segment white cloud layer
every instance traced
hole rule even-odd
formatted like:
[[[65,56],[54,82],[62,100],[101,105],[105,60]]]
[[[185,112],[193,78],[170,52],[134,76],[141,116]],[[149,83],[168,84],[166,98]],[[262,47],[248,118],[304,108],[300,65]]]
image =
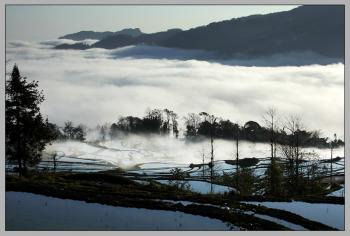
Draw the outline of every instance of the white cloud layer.
[[[50,49],[47,45],[31,43],[14,42],[7,45],[7,59],[11,60],[7,68],[8,72],[13,63],[17,63],[22,74],[32,80],[38,80],[47,100],[42,105],[42,112],[48,115],[50,121],[60,124],[67,120],[94,126],[98,123],[117,121],[118,116],[128,115],[143,116],[146,108],[170,108],[182,116],[190,112],[206,111],[242,124],[249,120],[261,121],[261,115],[270,106],[276,107],[281,117],[291,114],[301,114],[306,127],[322,131],[323,136],[330,136],[335,132],[342,138],[344,131],[344,64],[297,66],[262,67],[229,65],[234,64],[249,65],[236,61],[227,61],[222,64],[218,63],[198,60],[185,60],[195,55],[205,58],[207,54],[199,52],[184,52],[183,50],[155,48],[142,46],[130,47],[112,50],[94,49],[83,51],[61,50]],[[259,59],[262,66],[267,64],[265,59]],[[277,60],[275,55],[271,60]],[[287,61],[292,59],[284,57]],[[254,64],[259,64],[255,59]],[[174,56],[169,58],[169,54]]]

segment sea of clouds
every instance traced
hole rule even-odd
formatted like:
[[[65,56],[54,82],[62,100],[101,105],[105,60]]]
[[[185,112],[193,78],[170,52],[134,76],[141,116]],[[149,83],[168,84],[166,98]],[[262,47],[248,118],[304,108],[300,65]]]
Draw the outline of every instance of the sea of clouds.
[[[40,87],[44,92],[46,99],[41,108],[43,113],[47,115],[50,121],[61,125],[67,120],[71,120],[75,123],[82,123],[92,127],[98,124],[116,122],[118,117],[126,115],[143,116],[147,108],[167,108],[177,112],[181,118],[188,113],[205,111],[241,124],[249,120],[262,121],[262,115],[267,108],[272,106],[276,108],[281,121],[290,114],[300,114],[306,127],[313,130],[321,130],[324,136],[332,136],[334,132],[343,139],[344,127],[344,67],[342,63],[333,64],[326,58],[319,57],[315,62],[320,64],[302,66],[298,65],[298,61],[315,58],[315,54],[307,53],[302,58],[301,54],[275,55],[270,57],[245,60],[209,60],[211,53],[198,51],[189,51],[140,45],[111,50],[99,49],[90,49],[85,51],[63,50],[54,50],[53,46],[66,41],[53,40],[39,43],[15,41],[8,42],[6,50],[7,71],[10,72],[14,63],[18,64],[21,74],[31,80],[38,80]]]

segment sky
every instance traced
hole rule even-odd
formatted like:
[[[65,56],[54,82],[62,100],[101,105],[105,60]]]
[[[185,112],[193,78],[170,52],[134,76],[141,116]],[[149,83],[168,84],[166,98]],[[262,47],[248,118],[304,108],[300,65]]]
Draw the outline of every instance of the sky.
[[[193,6],[176,5],[170,6],[141,6],[102,5],[96,6],[89,5],[81,6],[56,6],[42,5],[38,6],[30,5],[8,5],[6,8],[6,40],[9,41],[15,40],[34,41],[54,39],[69,33],[73,33],[83,30],[106,31],[116,31],[126,28],[139,28],[146,33],[158,32],[172,28],[180,28],[184,30],[214,22],[256,14],[266,14],[276,12],[290,10],[298,6],[292,5],[239,5]]]

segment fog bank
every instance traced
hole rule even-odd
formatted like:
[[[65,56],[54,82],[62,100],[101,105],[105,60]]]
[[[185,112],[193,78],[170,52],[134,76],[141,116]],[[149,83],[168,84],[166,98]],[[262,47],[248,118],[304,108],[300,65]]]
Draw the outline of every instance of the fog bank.
[[[98,123],[115,122],[119,116],[131,115],[136,116],[144,116],[146,108],[167,108],[175,111],[182,117],[188,113],[205,111],[241,124],[250,120],[255,120],[261,123],[261,115],[270,106],[276,107],[282,117],[292,114],[300,114],[307,128],[321,130],[324,136],[330,136],[335,132],[343,139],[344,125],[344,64],[338,64],[301,66],[245,66],[229,65],[231,62],[223,63],[205,61],[205,54],[201,54],[204,60],[187,60],[191,53],[201,52],[185,52],[174,49],[164,49],[136,46],[112,50],[96,49],[81,51],[51,49],[49,45],[18,41],[7,44],[6,56],[10,61],[7,70],[11,70],[12,64],[17,63],[22,74],[32,80],[38,80],[40,86],[44,91],[46,99],[42,106],[43,113],[48,115],[50,121],[61,125],[67,120],[94,126]],[[161,55],[174,55],[170,60]],[[284,60],[294,60],[285,56]],[[263,63],[265,59],[256,59]]]
[[[171,166],[178,164],[202,163],[204,154],[206,164],[210,161],[210,140],[206,139],[196,142],[190,142],[183,139],[177,139],[167,136],[149,135],[145,136],[141,135],[130,135],[119,138],[99,142],[98,145],[74,141],[55,142],[51,145],[47,146],[46,151],[50,153],[56,152],[63,153],[67,156],[85,159],[103,160],[122,168],[127,169],[137,168],[140,164],[149,163],[157,163],[158,168],[160,163],[168,164]],[[239,144],[239,158],[249,158],[253,157],[260,158],[266,158],[270,156],[270,145],[267,143],[257,143],[242,141]],[[236,151],[235,142],[227,140],[215,139],[214,144],[214,160],[231,160],[235,159]],[[316,153],[320,159],[330,159],[330,149],[308,148],[301,148],[302,153]],[[333,153],[334,157],[344,157],[344,147],[334,149]],[[277,156],[281,156],[280,147],[277,151]]]

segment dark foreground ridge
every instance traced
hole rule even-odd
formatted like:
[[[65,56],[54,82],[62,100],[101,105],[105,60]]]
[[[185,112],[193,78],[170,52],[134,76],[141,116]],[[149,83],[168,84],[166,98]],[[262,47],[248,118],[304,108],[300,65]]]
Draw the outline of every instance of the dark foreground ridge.
[[[309,230],[336,230],[336,229],[314,221],[306,219],[298,215],[286,211],[248,204],[240,203],[240,201],[249,200],[248,198],[240,197],[236,197],[231,194],[200,194],[153,182],[148,185],[143,185],[119,175],[119,171],[110,172],[92,173],[87,174],[69,173],[39,173],[33,172],[26,177],[18,177],[11,175],[6,176],[6,191],[16,191],[27,192],[65,199],[80,200],[90,203],[97,203],[115,206],[131,207],[162,210],[179,211],[186,213],[214,218],[233,224],[243,230],[288,230],[288,228],[273,222],[256,217],[251,214],[247,214],[247,211],[265,215],[285,220],[300,225]],[[185,205],[180,202],[175,201],[191,201],[192,204]],[[326,196],[326,201],[330,201]]]

